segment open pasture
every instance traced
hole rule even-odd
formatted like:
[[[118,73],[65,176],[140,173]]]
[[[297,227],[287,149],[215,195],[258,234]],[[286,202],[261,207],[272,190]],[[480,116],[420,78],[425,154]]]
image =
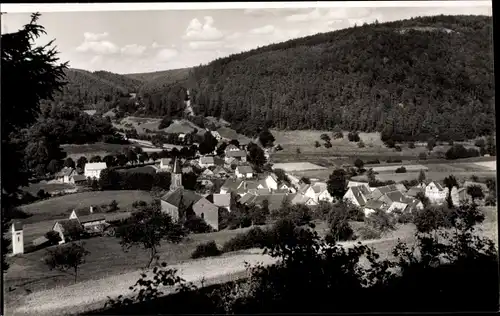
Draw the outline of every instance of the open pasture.
[[[426,179],[437,181],[441,181],[445,178],[451,175],[455,176],[459,180],[470,180],[471,175],[474,175],[480,178],[496,177],[496,173],[492,171],[486,172],[443,172],[430,171],[426,172]],[[405,173],[385,173],[377,174],[376,178],[381,181],[387,181],[391,180],[396,182],[400,182],[406,180],[411,181],[409,180],[418,179],[419,172],[409,172]],[[361,175],[351,178],[355,181],[367,181],[366,175]]]
[[[148,192],[131,190],[122,190],[118,191],[100,191],[77,193],[53,198],[26,205],[21,206],[20,209],[33,215],[28,218],[21,221],[24,223],[34,223],[42,221],[64,218],[66,216],[68,209],[88,207],[94,205],[109,204],[111,201],[116,200],[121,211],[131,210],[132,203],[138,200],[142,200],[149,202],[153,199]]]
[[[402,166],[405,167],[408,172],[414,172],[422,170],[427,171],[428,167],[421,165],[406,165],[403,164],[399,165],[384,166],[370,167],[372,168],[374,172],[383,172],[381,173],[390,172],[396,172],[394,171]]]
[[[496,171],[496,160],[494,161],[490,161],[480,162],[474,163],[477,165],[481,167],[483,167],[492,170]]]
[[[55,191],[58,191],[70,189],[74,189],[75,185],[67,183],[47,183],[47,181],[40,181],[42,182],[34,183],[30,183],[29,186],[23,187],[20,189],[36,196],[39,190],[43,190],[48,193]]]
[[[273,169],[282,169],[286,172],[298,171],[311,170],[320,170],[325,169],[327,168],[308,162],[293,162],[289,163],[277,163],[273,165]]]

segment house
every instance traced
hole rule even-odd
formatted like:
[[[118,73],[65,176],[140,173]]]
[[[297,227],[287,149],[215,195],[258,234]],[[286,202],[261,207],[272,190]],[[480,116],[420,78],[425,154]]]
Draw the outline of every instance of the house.
[[[382,196],[374,200],[384,201],[382,202],[384,202],[390,205],[394,202],[402,202],[406,201],[406,197],[399,191],[392,191],[387,193],[386,193]]]
[[[60,220],[55,223],[52,229],[52,230],[58,232],[61,239],[59,243],[60,244],[62,244],[66,242],[71,240],[74,234],[79,234],[83,232],[83,228],[78,219],[75,218],[71,219]]]
[[[369,199],[368,197],[370,196],[371,192],[363,185],[359,185],[361,186],[350,187],[343,197],[343,199],[345,199],[349,201],[354,204],[354,205],[359,207],[363,207]]]
[[[164,158],[160,159],[160,164],[159,169],[162,171],[167,171],[171,170],[171,165],[172,159],[170,158]]]
[[[179,188],[174,191],[169,192],[161,197],[161,207],[162,211],[170,215],[174,221],[184,220],[190,216],[195,215],[205,220],[206,223],[211,226],[214,230],[218,230],[219,222],[218,207],[203,197],[192,191],[181,188]]]
[[[471,200],[469,195],[468,195],[466,191],[467,191],[465,187],[460,188],[454,187],[453,187],[451,192],[451,196],[453,204],[456,206],[458,206],[462,204]]]
[[[199,179],[197,182],[204,187],[208,188],[209,187],[213,187],[214,185],[213,181],[209,179]]]
[[[213,177],[214,175],[213,171],[209,170],[211,169],[207,169],[203,171],[200,176],[203,177]]]
[[[220,192],[222,194],[233,192],[237,192],[236,191],[243,183],[243,179],[227,179],[223,185],[222,186]]]
[[[224,167],[218,166],[212,171],[215,177],[216,176],[223,177],[228,175],[228,171],[223,168]]]
[[[252,140],[249,138],[243,135],[238,135],[237,139],[239,143],[240,147],[240,149],[242,149],[244,150]]]
[[[286,190],[290,193],[295,193],[298,191],[292,186],[290,186],[285,183],[282,183],[282,184],[278,186],[278,190]]]
[[[373,213],[374,213],[378,210],[382,210],[387,211],[387,210],[389,207],[385,202],[381,201],[372,200],[368,200],[364,206],[363,210],[366,217],[367,216]]]
[[[222,127],[218,129],[217,130],[214,136],[219,142],[221,140],[226,141],[237,140],[238,138],[238,133],[234,130],[230,128],[226,127]]]
[[[309,197],[299,193],[294,194],[290,195],[290,201],[292,205],[301,204],[308,205],[306,206],[311,206],[318,205],[318,203],[313,199]]]
[[[235,173],[238,178],[253,178],[253,170],[251,166],[247,166],[237,166]]]
[[[391,185],[382,186],[380,187],[376,187],[371,190],[371,198],[375,200],[377,200],[382,196],[387,193],[395,191],[399,191],[397,186],[395,184],[391,184]],[[405,187],[405,191],[406,193],[406,189]]]
[[[84,173],[85,177],[98,179],[100,178],[100,174],[103,170],[107,168],[107,166],[105,162],[99,162],[95,163],[86,163],[84,169]]]
[[[76,174],[76,175],[71,176],[70,181],[70,183],[77,185],[81,185],[86,183],[87,180],[85,176],[84,175],[80,175]]]
[[[448,190],[443,187],[440,183],[436,182],[433,181],[428,184],[425,189],[425,195],[429,200],[431,203],[436,204],[440,204],[444,203],[448,192],[447,193]]]
[[[327,190],[327,184],[323,182],[316,182],[307,189],[304,194],[305,195],[319,202],[319,196]],[[328,197],[329,195],[330,194],[326,195],[323,194],[324,197]]]
[[[317,202],[323,201],[327,202],[332,203],[334,199],[333,198],[330,194],[326,188],[318,195]]]
[[[277,190],[279,185],[277,176],[273,173],[271,173],[267,175],[264,180],[267,188],[274,190]]]
[[[228,193],[224,194],[213,194],[213,204],[219,207],[221,207],[227,209],[227,211],[231,212],[231,205],[230,207],[231,201],[231,195]]]
[[[62,183],[71,183],[71,178],[75,175],[77,175],[76,170],[72,168],[64,167],[64,168],[55,174],[55,180]]]
[[[245,194],[241,196],[238,200],[238,203],[242,204],[246,204],[255,197],[256,197],[256,194],[249,193],[245,193]]]
[[[291,183],[291,185],[295,186],[299,186],[300,180],[300,179],[295,176],[294,176],[290,174],[286,173],[286,175],[290,181]]]
[[[261,207],[264,205],[264,201],[267,200],[268,202],[268,207],[270,211],[277,210],[279,210],[283,204],[287,196],[287,194],[268,194],[266,195],[258,195],[251,199],[246,203],[244,203],[248,205],[252,204]]]
[[[239,162],[246,162],[247,160],[247,155],[246,151],[237,149],[239,150],[227,151],[225,153],[225,160],[224,160],[226,164],[230,162],[234,163],[234,161]],[[230,159],[233,158],[235,159]]]
[[[236,146],[234,144],[230,144],[226,147],[225,152],[226,156],[228,152],[240,151],[240,149]]]
[[[14,255],[19,254],[23,254],[24,252],[24,245],[23,230],[23,226],[21,222],[14,222],[11,227],[11,231],[12,253]]]
[[[216,166],[215,165],[214,157],[212,156],[203,156],[199,158],[199,163],[200,167],[205,168],[212,166]]]
[[[221,141],[222,139],[221,135],[216,131],[210,131],[210,132],[214,138],[218,141]]]
[[[229,168],[233,165],[237,165],[238,163],[239,162],[235,159],[237,158],[232,157],[228,158],[229,157],[225,157],[225,161],[224,166],[228,168]]]
[[[69,219],[77,219],[83,227],[85,231],[90,232],[101,232],[106,224],[105,217],[103,214],[93,212],[93,208],[92,206],[87,210],[73,210],[70,215]]]

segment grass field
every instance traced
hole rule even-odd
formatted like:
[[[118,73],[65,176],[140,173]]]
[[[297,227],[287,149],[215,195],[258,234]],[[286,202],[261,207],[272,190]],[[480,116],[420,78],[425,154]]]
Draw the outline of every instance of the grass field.
[[[22,221],[25,224],[32,223],[63,218],[69,215],[68,209],[87,207],[94,205],[109,204],[112,200],[116,200],[121,211],[126,211],[131,209],[132,203],[138,200],[142,200],[149,202],[153,199],[148,192],[142,191],[123,190],[121,191],[97,191],[71,194],[53,198],[22,206],[20,208],[24,211],[34,215]]]
[[[286,172],[296,171],[315,170],[322,170],[327,168],[307,162],[295,162],[293,163],[277,163],[273,165],[274,170],[275,169],[282,169]]]
[[[41,181],[43,182],[35,183],[31,183],[29,186],[20,188],[22,189],[22,190],[30,193],[31,194],[36,196],[37,192],[40,190],[44,190],[44,191],[49,193],[55,191],[63,190],[68,189],[73,189],[76,187],[72,184],[66,183],[48,183],[45,181]]]
[[[400,165],[384,166],[375,166],[370,168],[372,168],[374,172],[380,172],[378,173],[385,172],[396,172],[394,171],[402,166],[404,166],[408,172],[413,172],[422,170],[427,171],[428,167],[421,165],[412,165],[398,164]]]
[[[426,173],[426,179],[437,181],[441,181],[445,178],[451,175],[455,176],[456,180],[469,180],[472,175],[482,178],[492,177],[496,177],[496,173],[491,171],[489,172],[440,172],[430,171]],[[400,182],[405,180],[409,180],[418,179],[419,172],[411,172],[409,173],[385,173],[377,174],[376,177],[378,180],[385,181],[391,180],[396,182]],[[365,175],[360,176],[356,176],[352,178],[355,181],[368,181]]]
[[[105,143],[99,142],[100,143],[77,145],[71,144],[61,145],[61,147],[68,157],[69,157],[76,161],[80,157],[85,155],[88,159],[94,156],[98,155],[102,157],[106,155],[112,154],[121,153],[126,149],[132,146],[129,145],[111,144]]]
[[[496,170],[496,161],[489,161],[485,162],[477,162],[476,165],[487,168],[491,170],[497,171]]]
[[[126,173],[141,173],[156,174],[156,169],[151,166],[142,166],[140,167],[132,168],[128,169],[124,169],[118,170],[119,172]]]

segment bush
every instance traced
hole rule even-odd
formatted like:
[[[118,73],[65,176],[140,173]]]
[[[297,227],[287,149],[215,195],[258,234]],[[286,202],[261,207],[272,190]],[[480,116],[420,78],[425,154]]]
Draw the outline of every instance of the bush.
[[[395,173],[406,173],[406,168],[403,166],[398,168],[395,170]]]
[[[399,145],[395,145],[397,146],[394,146],[395,151],[400,152],[402,151],[401,147]]]
[[[364,148],[365,146],[364,142],[361,140],[358,142],[358,148]]]
[[[370,160],[365,163],[367,164],[380,164],[380,161],[377,159],[373,159],[375,160]]]
[[[184,227],[193,233],[207,233],[213,231],[213,230],[210,225],[209,225],[201,218],[197,216],[190,216],[184,223]]]
[[[395,230],[396,226],[396,219],[394,215],[383,210],[378,210],[373,213],[368,215],[365,221],[368,225],[381,232],[384,233]]]
[[[54,231],[48,231],[45,235],[45,236],[50,244],[51,245],[56,245],[61,241],[61,237],[60,237],[59,233],[58,233]]]
[[[466,149],[463,145],[455,145],[449,149],[446,153],[445,155],[446,159],[450,160],[464,158],[476,157],[480,155],[479,151],[473,148]]]
[[[324,148],[331,148],[332,146],[332,144],[328,141],[329,142],[325,142],[324,146],[326,147]]]
[[[265,231],[258,227],[254,227],[245,233],[239,234],[225,243],[222,249],[223,253],[253,248],[261,248],[265,247],[268,243],[269,237],[269,232]]]
[[[192,259],[207,257],[219,256],[222,252],[217,246],[217,245],[214,241],[211,241],[197,245],[196,249],[193,252],[191,256]]]
[[[414,142],[410,142],[408,145],[408,148],[412,149],[416,148],[416,147]]]
[[[349,132],[348,135],[348,140],[351,142],[356,142],[360,141],[360,138],[358,132]]]
[[[363,240],[380,239],[382,235],[380,231],[371,226],[365,224],[357,229],[356,232],[359,237]]]
[[[395,218],[398,224],[405,224],[412,223],[414,219],[414,217],[412,213],[408,211],[404,211],[399,209],[396,209],[392,211],[392,214]]]
[[[421,160],[426,160],[427,158],[427,154],[425,152],[421,152],[418,157],[420,161]]]

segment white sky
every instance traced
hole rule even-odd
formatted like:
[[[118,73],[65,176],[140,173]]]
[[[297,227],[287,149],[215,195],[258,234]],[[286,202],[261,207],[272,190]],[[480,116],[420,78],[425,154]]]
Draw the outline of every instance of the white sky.
[[[491,1],[419,1],[413,3],[392,1],[388,2],[353,2],[289,3],[280,7],[280,3],[208,3],[158,4],[134,6],[130,4],[100,4],[93,7],[84,4],[23,6],[2,4],[2,11],[7,13],[1,17],[1,33],[14,32],[28,22],[30,13],[36,10],[42,13],[39,23],[45,27],[47,34],[36,42],[45,43],[54,38],[62,61],[70,61],[70,67],[91,70],[106,70],[118,73],[148,72],[194,66],[231,54],[290,39],[349,27],[377,20],[382,22],[406,19],[411,17],[444,14],[457,15],[492,15]]]

